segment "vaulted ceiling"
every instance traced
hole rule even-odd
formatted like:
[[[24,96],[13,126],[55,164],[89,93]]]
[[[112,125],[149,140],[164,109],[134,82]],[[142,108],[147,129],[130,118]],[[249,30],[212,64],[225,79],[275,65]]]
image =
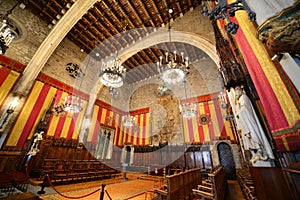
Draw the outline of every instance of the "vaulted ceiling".
[[[100,58],[105,58],[115,54],[118,51],[125,48],[156,30],[156,28],[168,26],[169,22],[183,15],[201,4],[201,0],[99,0],[75,25],[68,34],[67,37],[82,49],[85,53],[97,53]],[[169,42],[158,44],[149,48],[143,49],[125,61],[124,66],[128,70],[135,69],[133,73],[128,74],[125,81],[130,84],[144,79],[157,74],[156,63],[161,55],[164,55],[166,50],[172,52],[175,50],[189,56],[189,60],[193,61],[203,56],[203,51],[189,44],[176,42]],[[33,13],[37,15],[47,23],[50,28],[56,24],[72,5],[77,0],[27,0],[27,8]],[[169,9],[173,9],[173,13],[169,13]],[[143,68],[138,68],[138,66],[143,66]]]

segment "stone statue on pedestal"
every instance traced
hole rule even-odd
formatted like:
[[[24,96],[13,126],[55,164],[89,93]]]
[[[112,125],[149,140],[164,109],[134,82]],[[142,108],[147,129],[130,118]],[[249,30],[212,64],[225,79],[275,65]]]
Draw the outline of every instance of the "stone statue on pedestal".
[[[244,150],[250,150],[252,156],[251,161],[252,165],[258,161],[267,161],[269,158],[274,160],[274,156],[272,150],[263,130],[254,109],[250,100],[246,94],[243,91],[241,87],[235,87],[235,93],[236,99],[238,102],[236,106],[236,115],[238,128],[240,131],[242,138]]]

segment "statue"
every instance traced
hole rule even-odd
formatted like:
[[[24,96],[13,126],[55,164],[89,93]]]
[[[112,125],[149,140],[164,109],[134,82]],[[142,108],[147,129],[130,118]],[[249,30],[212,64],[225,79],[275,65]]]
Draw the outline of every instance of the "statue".
[[[250,100],[246,94],[243,91],[241,87],[235,87],[235,97],[238,102],[236,106],[236,114],[238,129],[242,136],[243,146],[244,144],[244,150],[250,150],[252,157],[250,161],[253,165],[257,161],[261,160],[265,161],[269,159],[274,159],[274,156],[272,150],[263,130],[254,109]]]
[[[39,151],[39,144],[42,139],[43,141],[43,137],[44,131],[40,131],[40,132],[35,133],[33,137],[33,144],[32,144],[30,149],[28,153],[26,154],[33,156],[35,156]]]

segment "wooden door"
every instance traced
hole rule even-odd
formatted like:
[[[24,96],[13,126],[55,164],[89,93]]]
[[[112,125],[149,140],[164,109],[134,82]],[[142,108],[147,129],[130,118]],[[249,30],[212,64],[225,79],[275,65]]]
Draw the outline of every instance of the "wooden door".
[[[235,164],[233,156],[231,149],[231,148],[227,143],[221,142],[223,143],[218,144],[218,152],[220,163],[223,167],[225,172],[225,178],[228,180],[235,180],[236,178],[236,171]]]

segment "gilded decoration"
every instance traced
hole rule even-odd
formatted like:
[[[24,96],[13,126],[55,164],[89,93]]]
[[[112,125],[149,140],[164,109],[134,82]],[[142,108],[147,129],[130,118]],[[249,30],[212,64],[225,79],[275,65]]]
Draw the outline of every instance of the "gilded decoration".
[[[150,106],[151,127],[152,137],[152,145],[166,144],[166,143],[170,144],[174,144],[181,141],[179,136],[177,135],[180,135],[180,120],[179,105],[177,100],[173,100],[171,95],[167,95],[169,96],[164,96],[157,99],[156,103]]]
[[[276,53],[281,53],[285,52],[292,53],[299,53],[300,49],[300,0],[295,5],[284,10],[277,15],[269,19],[261,25],[258,29],[258,37],[268,48]]]

